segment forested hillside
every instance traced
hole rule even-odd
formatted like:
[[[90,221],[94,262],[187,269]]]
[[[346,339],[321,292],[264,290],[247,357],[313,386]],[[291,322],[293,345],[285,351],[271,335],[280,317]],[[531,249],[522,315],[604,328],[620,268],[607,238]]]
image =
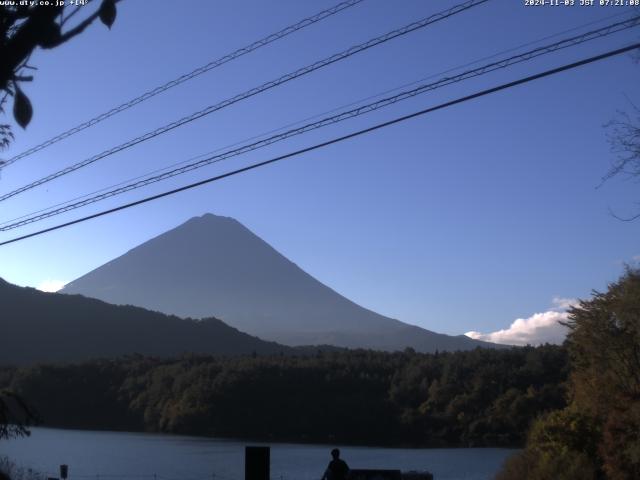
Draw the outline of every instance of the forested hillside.
[[[561,346],[543,346],[503,350],[481,349],[455,353],[421,354],[410,351],[390,353],[368,351],[318,352],[313,356],[250,356],[238,358],[217,358],[191,355],[172,360],[133,356],[111,361],[95,361],[83,364],[0,369],[0,387],[9,387],[30,401],[39,412],[46,425],[98,429],[123,429],[261,439],[396,445],[496,445],[513,446],[522,444],[529,425],[540,413],[565,406],[564,383],[567,377],[567,354]]]
[[[160,356],[175,356],[187,352],[206,354],[235,355],[256,353],[292,353],[293,349],[243,333],[215,318],[198,321],[180,318],[131,306],[116,306],[77,295],[66,295],[42,292],[31,288],[18,287],[0,279],[0,328],[2,344],[0,350],[0,365],[23,365],[41,362],[77,362],[97,358],[108,358],[137,353]]]

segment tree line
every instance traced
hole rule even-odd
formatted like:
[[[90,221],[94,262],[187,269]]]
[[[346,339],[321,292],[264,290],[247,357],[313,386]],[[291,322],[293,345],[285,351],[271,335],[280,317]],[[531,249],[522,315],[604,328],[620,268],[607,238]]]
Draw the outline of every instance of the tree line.
[[[422,354],[409,349],[394,353],[363,350],[339,351],[317,351],[314,355],[294,356],[283,355],[231,357],[185,355],[171,360],[137,355],[83,363],[0,368],[0,385],[28,400],[47,426],[162,432],[281,441],[434,446],[516,446],[524,444],[527,427],[542,413],[565,407],[565,386],[568,376],[568,355],[562,346],[546,345],[502,350],[480,349],[465,352]]]

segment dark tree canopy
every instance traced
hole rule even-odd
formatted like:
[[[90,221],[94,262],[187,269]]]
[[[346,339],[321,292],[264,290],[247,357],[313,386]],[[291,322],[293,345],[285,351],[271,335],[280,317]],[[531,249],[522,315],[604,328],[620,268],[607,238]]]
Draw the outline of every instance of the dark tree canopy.
[[[408,349],[404,352],[346,351],[319,350],[312,355],[249,355],[242,357],[219,357],[188,355],[175,359],[164,359],[138,355],[71,365],[42,365],[19,368],[0,368],[0,385],[11,388],[30,400],[41,415],[45,425],[73,428],[136,430],[282,441],[397,445],[456,446],[522,445],[529,425],[537,416],[565,405],[565,383],[567,376],[567,356],[564,347],[548,345],[500,350],[484,349],[451,353],[421,354]]]
[[[0,5],[0,81],[0,113],[5,112],[8,99],[13,98],[13,115],[17,123],[25,129],[32,117],[33,111],[31,103],[21,87],[22,83],[34,80],[30,72],[34,67],[29,64],[30,56],[36,48],[52,49],[63,44],[80,34],[98,18],[110,28],[116,18],[116,3],[120,0],[102,0],[96,8],[92,8],[88,1],[83,5],[57,5],[53,2],[49,5],[31,5],[31,1],[26,5]],[[0,127],[0,148],[7,146],[13,137],[9,124],[3,123]]]
[[[629,269],[617,282],[611,284],[605,293],[595,292],[590,300],[583,301],[571,310],[568,323],[570,330],[566,343],[570,355],[571,375],[569,386],[569,403],[566,408],[551,413],[535,422],[530,432],[525,451],[508,462],[498,480],[539,480],[552,478],[563,479],[640,479],[640,270]]]
[[[20,396],[10,390],[0,390],[0,440],[5,439],[22,436],[28,436],[30,433],[28,427],[36,421],[37,417],[33,411]]]

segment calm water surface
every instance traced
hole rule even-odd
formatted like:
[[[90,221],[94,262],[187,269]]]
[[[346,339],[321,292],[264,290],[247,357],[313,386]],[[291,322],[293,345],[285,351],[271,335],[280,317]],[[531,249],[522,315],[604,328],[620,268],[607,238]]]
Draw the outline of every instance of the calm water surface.
[[[6,456],[24,468],[31,468],[57,478],[59,464],[69,464],[69,480],[244,480],[244,448],[247,442],[232,440],[153,434],[87,431],[33,428],[31,437],[0,442],[0,456]],[[489,448],[481,449],[399,449],[368,447],[341,447],[342,455],[351,468],[385,468],[407,470],[427,470],[433,472],[436,480],[490,480],[513,450]],[[319,480],[330,458],[330,450],[334,446],[271,443],[271,471],[273,480]],[[252,441],[250,445],[267,445]]]

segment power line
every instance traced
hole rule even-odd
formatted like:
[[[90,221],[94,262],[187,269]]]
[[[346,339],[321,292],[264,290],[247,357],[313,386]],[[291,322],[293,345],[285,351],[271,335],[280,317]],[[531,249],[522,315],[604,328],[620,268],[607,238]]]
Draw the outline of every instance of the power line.
[[[365,0],[347,0],[287,27],[275,33],[269,35],[246,46],[197,68],[189,72],[148,91],[112,109],[61,133],[7,160],[3,166],[5,167],[17,161],[52,145],[79,132],[95,125],[107,119],[155,96],[207,72],[283,38],[302,29],[312,25],[360,3]]]
[[[0,201],[6,200],[21,193],[73,172],[104,158],[160,135],[236,103],[324,67],[352,56],[368,49],[427,26],[487,2],[490,0],[469,0],[465,2],[382,35],[287,74],[237,95],[214,105],[209,106],[188,116],[158,128],[145,134],[42,178],[10,192],[0,195]]]
[[[250,137],[199,155],[169,165],[105,187],[41,209],[0,222],[0,227],[46,211],[72,203],[127,184],[176,167],[241,144],[267,136],[341,110],[400,90],[420,83],[479,63],[488,60],[493,59],[505,54],[517,51],[523,48],[535,45],[547,40],[597,24],[608,20],[626,15],[634,10],[629,10],[616,13],[549,35],[495,53],[470,62],[465,63],[411,82],[389,89],[331,109],[323,112]]]
[[[451,77],[445,77],[435,82],[421,85],[416,88],[328,117],[216,155],[210,156],[177,168],[92,196],[86,196],[74,203],[68,202],[59,208],[51,207],[43,213],[23,216],[17,221],[0,226],[0,231],[8,231],[55,216],[170,178],[270,145],[307,132],[363,115],[424,93],[517,64],[566,48],[580,44],[640,25],[640,15],[613,24],[537,48],[466,71]]]
[[[495,53],[421,78],[359,99],[322,112],[252,136],[189,158],[116,183],[50,206],[43,208],[0,222],[1,226],[44,212],[51,209],[72,203],[127,184],[190,162],[241,144],[267,136],[321,117],[362,103],[420,83],[479,63],[488,60],[493,59],[505,54],[517,51],[523,48],[535,45],[550,39],[616,18],[629,14],[632,9],[601,17],[595,20],[572,27]]]
[[[353,138],[442,109],[530,82],[615,56],[640,48],[640,42],[631,45],[548,70],[462,97],[372,126],[361,130],[273,158],[193,183],[171,190],[77,219],[1,242],[0,246],[6,245],[93,219],[123,210],[217,181],[268,165]]]

